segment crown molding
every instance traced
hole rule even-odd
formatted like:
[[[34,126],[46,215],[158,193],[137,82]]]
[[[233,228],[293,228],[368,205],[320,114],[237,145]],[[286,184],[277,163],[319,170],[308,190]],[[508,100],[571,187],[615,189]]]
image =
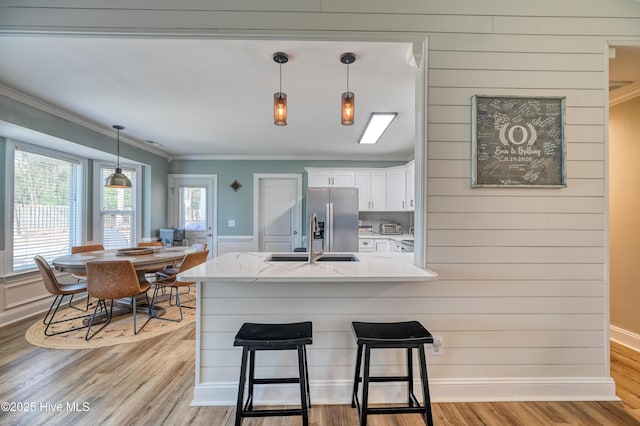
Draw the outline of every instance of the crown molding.
[[[54,106],[34,97],[4,85],[0,84],[0,95],[1,95],[44,112],[55,116],[92,131],[109,137],[113,137],[113,131],[111,127],[105,127],[58,107]],[[120,141],[157,155],[167,159],[171,158],[165,152],[154,148],[143,142],[121,135],[120,136]]]
[[[640,84],[638,87],[623,94],[619,96],[615,97],[610,96],[610,100],[609,105],[611,107],[631,100],[635,98],[640,96]]]

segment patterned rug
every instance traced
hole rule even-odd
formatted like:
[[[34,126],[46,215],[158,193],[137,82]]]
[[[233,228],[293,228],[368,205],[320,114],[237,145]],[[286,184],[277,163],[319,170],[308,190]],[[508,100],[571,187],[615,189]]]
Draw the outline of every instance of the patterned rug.
[[[25,338],[31,345],[52,349],[82,349],[95,348],[139,341],[148,339],[171,332],[195,322],[196,316],[195,309],[182,308],[183,320],[179,322],[165,321],[153,318],[145,326],[136,336],[133,331],[133,315],[130,313],[118,316],[114,316],[111,322],[88,341],[85,340],[86,328],[52,336],[44,336],[45,326],[42,321],[44,314],[26,331]],[[165,318],[179,319],[178,307],[168,305],[168,300],[156,302],[155,305],[166,309]],[[76,317],[85,314],[81,311],[69,307],[56,313],[56,319],[60,319]],[[49,333],[64,329],[73,328],[82,324],[82,319],[79,319],[60,324],[52,325],[49,329]],[[195,296],[195,286],[191,286],[190,294],[186,294],[180,297],[184,305],[195,306],[195,301],[187,302]],[[137,325],[138,329],[147,319],[147,313],[137,313]],[[84,307],[84,301],[74,302],[75,306]],[[102,325],[92,326],[91,334]],[[89,309],[89,313],[93,313],[94,303]]]

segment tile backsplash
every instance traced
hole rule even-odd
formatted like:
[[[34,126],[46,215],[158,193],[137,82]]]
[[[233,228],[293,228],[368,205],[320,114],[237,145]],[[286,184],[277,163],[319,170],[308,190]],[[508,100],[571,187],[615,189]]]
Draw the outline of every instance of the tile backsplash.
[[[404,233],[409,233],[409,229],[414,225],[414,212],[359,212],[359,218],[363,225],[368,225],[372,226],[374,232],[378,233],[380,224],[385,223],[393,223],[400,224]]]

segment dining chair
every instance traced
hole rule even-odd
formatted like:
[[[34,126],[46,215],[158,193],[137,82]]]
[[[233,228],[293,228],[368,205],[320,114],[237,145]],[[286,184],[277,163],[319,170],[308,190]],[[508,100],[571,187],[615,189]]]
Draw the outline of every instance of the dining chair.
[[[173,291],[175,290],[175,305],[178,306],[180,317],[179,319],[175,319],[159,317],[156,318],[169,321],[180,322],[183,318],[182,307],[193,309],[196,307],[193,306],[183,305],[180,299],[180,293],[179,288],[189,286],[195,284],[195,282],[185,282],[177,280],[177,274],[170,277],[156,280],[153,284],[155,288],[152,298],[151,305],[153,305],[159,290],[164,291],[165,287],[169,287],[169,305],[172,306],[171,300]],[[190,253],[185,256],[180,266],[178,273],[183,272],[205,262],[210,251],[207,250],[203,251]],[[192,302],[195,299],[190,299],[185,302]]]
[[[176,264],[164,267],[156,272],[156,279],[164,279],[169,278],[175,275],[179,272],[181,262]],[[209,245],[207,243],[195,243],[190,246],[198,252],[205,251]],[[188,293],[189,291],[185,292]]]
[[[137,243],[137,247],[163,247],[164,245],[165,244],[161,241],[143,241]]]
[[[71,254],[84,253],[94,251],[104,250],[104,246],[101,244],[93,244],[89,245],[71,246]],[[78,280],[86,280],[86,273],[72,273],[72,276]]]
[[[70,300],[76,294],[82,293],[87,291],[87,285],[86,281],[81,281],[67,284],[59,282],[53,270],[45,259],[41,256],[37,255],[34,260],[42,276],[43,282],[45,287],[49,293],[55,296],[53,301],[42,322],[46,325],[44,333],[47,337],[85,328],[88,327],[86,325],[73,327],[59,331],[53,332],[49,332],[49,326],[88,317],[91,315],[87,314],[63,319],[54,319],[65,296],[70,296]],[[69,301],[70,307],[80,310],[81,309],[71,305],[71,301]]]
[[[104,328],[112,320],[114,299],[131,298],[131,302],[133,314],[133,326],[134,334],[138,334],[151,319],[152,306],[149,302],[147,291],[150,287],[149,283],[141,284],[133,264],[127,260],[117,260],[113,261],[93,261],[87,262],[87,288],[89,295],[99,299],[90,321],[85,339],[89,340]],[[137,297],[140,293],[145,295],[149,309],[149,316],[141,327],[137,329]],[[99,307],[105,310],[106,320],[98,330],[90,334]],[[106,304],[107,299],[111,301],[109,311]]]

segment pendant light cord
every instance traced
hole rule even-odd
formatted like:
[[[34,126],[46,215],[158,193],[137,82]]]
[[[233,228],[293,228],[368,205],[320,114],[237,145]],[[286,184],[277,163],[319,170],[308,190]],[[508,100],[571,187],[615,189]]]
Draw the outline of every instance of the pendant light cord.
[[[120,168],[119,159],[119,128],[116,128],[117,132],[117,163],[116,167],[119,168]]]
[[[345,91],[349,92],[349,63],[347,63],[347,90]]]

